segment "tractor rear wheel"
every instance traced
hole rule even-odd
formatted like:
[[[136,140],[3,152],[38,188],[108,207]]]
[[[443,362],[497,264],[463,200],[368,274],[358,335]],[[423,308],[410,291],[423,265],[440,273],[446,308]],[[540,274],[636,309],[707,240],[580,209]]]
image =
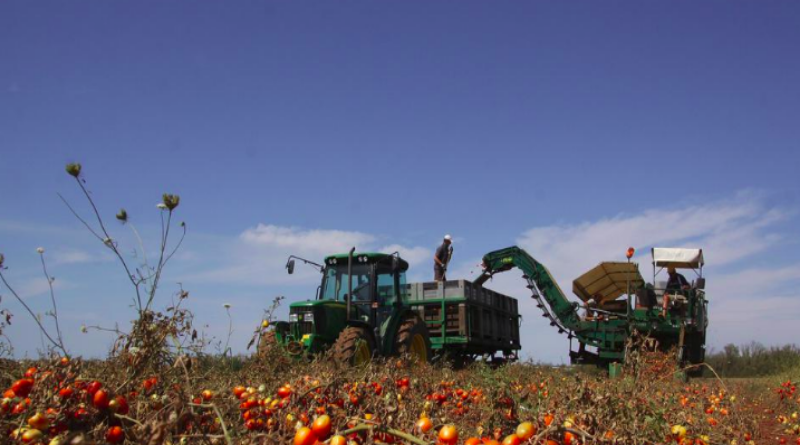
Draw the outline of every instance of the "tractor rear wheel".
[[[366,364],[371,360],[373,353],[376,349],[371,335],[367,332],[365,328],[351,326],[346,328],[341,332],[333,346],[333,352],[334,358],[337,362],[354,366],[360,366]]]
[[[698,365],[704,363],[705,359],[705,333],[697,333],[688,337],[686,344],[686,359],[687,365]],[[702,376],[704,367],[703,366],[700,366],[689,369],[686,374],[691,377],[698,377]]]
[[[415,316],[407,316],[400,325],[395,340],[394,350],[395,354],[403,356],[407,354],[414,360],[426,363],[430,362],[431,352],[431,344],[427,327],[422,320]]]

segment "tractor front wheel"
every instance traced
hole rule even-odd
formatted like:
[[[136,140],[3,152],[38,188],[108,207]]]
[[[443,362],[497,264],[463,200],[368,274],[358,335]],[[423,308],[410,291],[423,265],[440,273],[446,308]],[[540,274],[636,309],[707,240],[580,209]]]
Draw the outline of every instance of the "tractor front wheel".
[[[431,351],[431,344],[427,327],[417,316],[408,316],[401,324],[395,338],[395,346],[394,350],[396,354],[402,356],[408,354],[413,360],[426,363],[430,361]]]
[[[366,364],[372,359],[372,355],[375,350],[374,342],[371,336],[364,328],[351,326],[344,329],[338,337],[333,347],[333,352],[335,360],[340,363],[355,366],[360,366]]]

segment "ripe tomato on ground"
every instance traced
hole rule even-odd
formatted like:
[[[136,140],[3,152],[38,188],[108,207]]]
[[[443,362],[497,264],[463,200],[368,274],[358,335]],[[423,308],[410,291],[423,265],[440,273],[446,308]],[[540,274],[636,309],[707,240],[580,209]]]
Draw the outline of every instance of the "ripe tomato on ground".
[[[16,396],[22,398],[27,397],[30,393],[32,389],[34,384],[34,380],[29,378],[25,378],[16,381],[12,386],[11,389]]]
[[[109,395],[107,391],[102,389],[100,389],[94,393],[93,398],[93,404],[96,408],[100,409],[104,409],[108,408],[110,400]]]
[[[87,393],[92,396],[102,387],[101,383],[97,381],[92,381],[86,388]]]
[[[303,427],[298,429],[294,438],[294,445],[313,445],[317,440],[317,438],[309,427]]]
[[[323,440],[327,438],[330,434],[332,429],[330,416],[326,415],[321,415],[314,420],[311,426],[312,431],[319,439]]]
[[[113,444],[122,442],[124,439],[124,432],[122,428],[118,426],[111,426],[107,431],[105,435],[106,441]]]
[[[537,430],[535,426],[530,422],[524,422],[517,426],[516,435],[523,441],[527,440],[534,436]]]
[[[458,440],[458,433],[456,427],[453,425],[445,425],[439,430],[438,437],[439,442],[446,445],[456,444]]]

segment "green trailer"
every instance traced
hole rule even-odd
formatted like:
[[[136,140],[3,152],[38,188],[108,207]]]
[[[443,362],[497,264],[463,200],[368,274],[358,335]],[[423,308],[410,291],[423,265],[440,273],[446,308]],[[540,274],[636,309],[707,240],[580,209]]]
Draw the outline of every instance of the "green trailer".
[[[426,323],[434,354],[441,356],[449,356],[460,361],[470,361],[480,358],[495,362],[516,360],[520,349],[520,318],[517,300],[466,280],[450,280],[452,281],[411,283],[406,286],[407,298],[410,306]]]
[[[318,269],[322,276],[315,298],[290,304],[289,320],[275,323],[275,338],[293,355],[304,357],[331,349],[336,360],[359,365],[374,356],[396,356],[409,354],[423,361],[445,356],[467,361],[480,357],[493,361],[515,360],[520,346],[517,300],[463,280],[441,282],[405,283],[408,264],[396,253],[356,253],[354,248],[349,253],[327,256],[322,265],[293,255],[286,264],[288,272],[293,273],[296,259]]]

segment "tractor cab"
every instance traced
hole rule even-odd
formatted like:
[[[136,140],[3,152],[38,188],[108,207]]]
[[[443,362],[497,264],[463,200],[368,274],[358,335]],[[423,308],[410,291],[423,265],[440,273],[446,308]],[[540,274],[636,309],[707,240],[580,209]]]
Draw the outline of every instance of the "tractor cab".
[[[652,306],[660,307],[663,315],[669,313],[683,317],[687,317],[691,320],[703,316],[705,301],[705,279],[703,275],[704,258],[702,249],[672,248],[652,248],[653,268],[653,285],[650,294],[652,300]],[[684,276],[683,272],[690,276]]]
[[[324,264],[319,264],[294,256],[290,257],[286,266],[288,273],[293,273],[296,259],[317,268],[322,275],[316,298],[291,304],[289,321],[276,324],[276,336],[289,352],[298,355],[304,355],[334,347],[334,352],[341,360],[353,363],[366,361],[374,355],[390,355],[404,348],[398,344],[397,331],[412,319],[421,322],[410,310],[405,296],[407,263],[398,254],[372,253],[356,253],[354,248],[349,253],[330,255],[324,259]],[[426,359],[430,344],[426,334],[423,344],[427,348],[424,354]]]
[[[396,309],[404,305],[402,290],[406,283],[406,272],[409,264],[397,256],[380,253],[354,253],[351,265],[348,253],[326,257],[319,300],[348,303],[348,294],[350,310],[347,321],[362,322],[375,327],[382,326]]]

